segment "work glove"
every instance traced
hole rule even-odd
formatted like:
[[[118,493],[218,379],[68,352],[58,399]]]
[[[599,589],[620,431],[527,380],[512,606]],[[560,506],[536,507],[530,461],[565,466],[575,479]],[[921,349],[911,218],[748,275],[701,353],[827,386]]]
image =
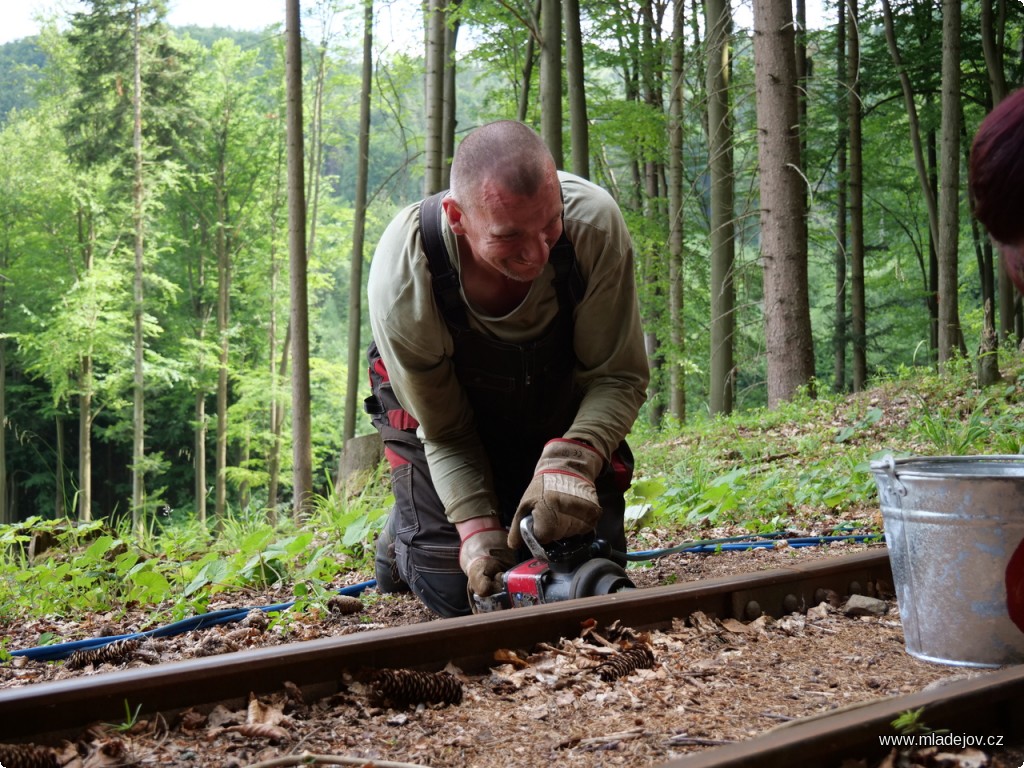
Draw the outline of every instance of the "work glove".
[[[591,446],[575,440],[561,438],[549,441],[545,446],[536,467],[534,476],[520,502],[512,522],[508,538],[508,546],[515,549],[521,546],[520,521],[532,513],[534,534],[538,543],[542,544],[593,531],[602,512],[595,487],[595,480],[604,465],[603,457]]]
[[[507,546],[507,531],[495,522],[495,526],[474,531],[462,540],[459,559],[460,567],[467,576],[469,589],[474,594],[484,597],[500,592],[503,588],[501,574],[517,564],[516,553]]]

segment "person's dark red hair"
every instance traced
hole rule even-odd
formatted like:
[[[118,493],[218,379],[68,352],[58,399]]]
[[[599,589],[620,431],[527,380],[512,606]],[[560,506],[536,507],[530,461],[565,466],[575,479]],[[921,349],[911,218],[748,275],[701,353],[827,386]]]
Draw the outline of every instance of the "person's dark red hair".
[[[969,172],[969,191],[973,213],[995,239],[1003,243],[1017,244],[1024,240],[1024,88],[1008,96],[984,118],[974,138],[970,155]]]

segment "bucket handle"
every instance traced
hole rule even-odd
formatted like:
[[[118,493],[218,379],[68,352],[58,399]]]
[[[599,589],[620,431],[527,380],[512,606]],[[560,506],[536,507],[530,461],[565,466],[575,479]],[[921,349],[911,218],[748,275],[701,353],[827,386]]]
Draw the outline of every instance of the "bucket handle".
[[[887,476],[894,492],[901,497],[905,497],[908,492],[906,487],[900,480],[896,472],[896,465],[894,456],[888,453],[880,462],[880,467]]]

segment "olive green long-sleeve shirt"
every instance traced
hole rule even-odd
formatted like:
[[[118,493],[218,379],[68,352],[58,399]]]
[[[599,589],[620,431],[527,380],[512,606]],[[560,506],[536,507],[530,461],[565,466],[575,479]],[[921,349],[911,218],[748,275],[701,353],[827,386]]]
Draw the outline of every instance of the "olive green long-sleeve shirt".
[[[432,481],[452,523],[497,512],[497,505],[488,461],[476,431],[473,410],[456,376],[452,359],[454,344],[432,292],[430,271],[419,233],[419,204],[404,208],[390,223],[377,246],[369,272],[368,301],[373,336],[389,375],[394,392],[405,409],[419,422],[418,436],[423,441]],[[574,376],[584,399],[565,437],[586,440],[607,458],[630,429],[645,398],[649,375],[636,296],[632,242],[621,213],[609,194],[592,183],[566,173],[559,173],[565,207],[563,222],[587,290],[575,310],[574,345],[577,363]],[[476,329],[514,344],[537,338],[558,313],[558,299],[553,284],[554,268],[548,263],[522,303],[507,315],[491,318],[466,302],[468,322]],[[443,237],[455,269],[459,271],[458,242],[442,214]]]

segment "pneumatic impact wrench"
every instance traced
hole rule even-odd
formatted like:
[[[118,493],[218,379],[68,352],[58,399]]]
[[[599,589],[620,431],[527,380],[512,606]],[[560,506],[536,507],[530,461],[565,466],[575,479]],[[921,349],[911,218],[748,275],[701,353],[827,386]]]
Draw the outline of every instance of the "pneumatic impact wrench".
[[[503,591],[489,596],[470,595],[472,610],[476,613],[485,613],[500,610],[555,602],[582,597],[609,594],[636,587],[620,565],[609,559],[611,552],[608,542],[596,538],[595,534],[579,535],[542,545],[534,535],[533,517],[528,515],[520,520],[520,532],[533,558],[517,565],[502,575]]]

